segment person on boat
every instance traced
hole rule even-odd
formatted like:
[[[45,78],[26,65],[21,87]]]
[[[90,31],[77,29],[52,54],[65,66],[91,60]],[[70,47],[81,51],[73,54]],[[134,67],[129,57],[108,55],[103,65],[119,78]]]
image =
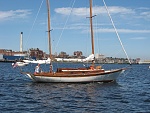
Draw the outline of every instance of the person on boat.
[[[35,71],[34,74],[42,72],[41,67],[40,69],[40,64],[39,64],[35,67]]]
[[[90,70],[94,70],[94,66],[91,65],[90,68]]]

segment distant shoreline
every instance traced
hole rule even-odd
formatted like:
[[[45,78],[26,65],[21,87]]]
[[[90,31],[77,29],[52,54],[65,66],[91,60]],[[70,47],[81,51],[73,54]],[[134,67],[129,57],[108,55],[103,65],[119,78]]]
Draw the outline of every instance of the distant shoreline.
[[[0,60],[0,62],[8,63],[12,63],[16,61],[8,61]]]
[[[17,62],[15,60],[0,60],[0,64],[2,62],[2,63],[14,63],[14,62]],[[127,64],[127,63],[98,63],[98,62],[95,62],[95,64]],[[83,63],[83,62],[57,62],[57,61],[54,61],[53,63]],[[138,63],[132,63],[132,64],[138,64]],[[84,62],[85,63],[85,62]],[[90,63],[90,62],[89,62]]]

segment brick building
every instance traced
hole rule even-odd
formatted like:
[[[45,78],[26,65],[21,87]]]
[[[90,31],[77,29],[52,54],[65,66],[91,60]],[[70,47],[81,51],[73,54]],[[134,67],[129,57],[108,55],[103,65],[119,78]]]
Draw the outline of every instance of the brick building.
[[[60,58],[68,58],[70,56],[65,52],[60,52],[58,56]]]
[[[75,55],[78,59],[79,58],[83,55],[82,52],[83,51],[75,51],[74,53],[74,57]]]
[[[29,48],[29,53],[30,57],[36,57],[36,59],[43,59],[44,57],[45,56],[43,51],[38,48],[31,48],[30,50]]]
[[[0,53],[1,55],[10,56],[25,56],[27,53],[27,51],[23,51],[23,52],[16,51],[5,49],[0,49]]]

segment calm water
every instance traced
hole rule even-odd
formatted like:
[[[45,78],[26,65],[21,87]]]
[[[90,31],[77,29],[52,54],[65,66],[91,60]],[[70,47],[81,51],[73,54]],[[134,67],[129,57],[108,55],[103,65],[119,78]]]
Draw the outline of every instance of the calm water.
[[[58,83],[35,83],[33,82],[25,76],[19,73],[19,68],[13,69],[10,63],[0,63],[0,112],[13,113],[31,112],[40,113],[50,113],[54,112],[59,113],[99,113],[108,113],[112,112],[117,113],[146,113],[150,112],[150,69],[147,67],[150,65],[133,65],[132,68],[128,70],[118,78],[116,82],[108,83],[88,83],[84,84]],[[105,68],[118,67],[123,67],[126,65],[112,65],[114,64],[108,65],[104,65]],[[25,70],[33,71],[34,65],[25,67]],[[65,65],[71,68],[71,64],[54,64],[54,70],[57,65],[63,66]],[[45,65],[42,65],[42,68],[49,68]],[[74,67],[78,65],[83,65],[81,64],[75,64]]]

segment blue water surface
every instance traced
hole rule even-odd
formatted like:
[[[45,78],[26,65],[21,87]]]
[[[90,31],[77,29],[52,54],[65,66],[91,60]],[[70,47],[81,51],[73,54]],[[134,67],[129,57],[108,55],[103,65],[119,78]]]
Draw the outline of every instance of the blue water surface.
[[[30,113],[85,113],[140,113],[146,113],[150,112],[150,72],[149,65],[132,65],[132,67],[127,70],[118,78],[116,82],[106,83],[35,83],[24,75],[20,74],[20,68],[12,68],[11,63],[0,63],[0,112],[5,113],[21,113],[25,112]],[[57,66],[64,67],[64,66],[69,67],[73,66],[71,67],[86,66],[81,63],[74,64],[66,63],[54,63],[54,69],[55,71]],[[122,67],[127,67],[123,64],[106,64],[102,66],[107,69]],[[35,65],[31,64],[22,69],[25,71],[29,71],[33,72]],[[49,66],[47,65],[42,65],[42,70],[48,70]]]

